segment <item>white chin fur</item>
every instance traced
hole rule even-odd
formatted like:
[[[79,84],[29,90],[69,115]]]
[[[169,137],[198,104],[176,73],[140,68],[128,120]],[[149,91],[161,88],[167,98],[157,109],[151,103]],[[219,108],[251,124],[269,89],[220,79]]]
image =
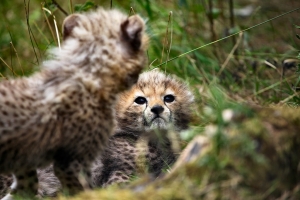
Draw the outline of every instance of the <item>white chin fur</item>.
[[[167,124],[164,119],[160,118],[157,118],[155,119],[151,122],[150,129],[163,129],[167,128]]]

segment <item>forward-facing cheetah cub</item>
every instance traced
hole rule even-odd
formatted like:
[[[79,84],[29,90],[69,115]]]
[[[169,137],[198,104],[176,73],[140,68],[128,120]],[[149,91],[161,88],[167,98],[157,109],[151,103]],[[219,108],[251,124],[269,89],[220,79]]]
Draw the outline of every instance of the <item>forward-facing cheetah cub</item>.
[[[66,18],[63,25],[64,41],[60,50],[56,48],[53,52],[54,59],[44,63],[42,71],[28,78],[23,78],[0,82],[0,173],[13,173],[17,181],[17,192],[22,195],[29,194],[36,194],[37,188],[37,181],[36,168],[45,166],[53,162],[55,174],[59,179],[63,187],[68,189],[71,194],[83,189],[78,179],[78,173],[82,170],[86,175],[88,184],[92,185],[90,169],[92,161],[103,151],[114,126],[114,118],[113,109],[117,93],[129,88],[136,80],[146,61],[145,51],[147,44],[144,21],[137,15],[129,17],[116,10],[105,11],[101,8],[96,11],[84,14],[73,14]]]
[[[125,91],[120,97],[116,107],[117,125],[116,133],[110,138],[108,146],[101,157],[94,163],[93,174],[95,185],[104,186],[114,183],[128,182],[131,177],[135,175],[139,167],[147,165],[148,171],[156,177],[161,173],[163,169],[174,163],[177,157],[176,153],[173,151],[171,142],[165,134],[169,133],[172,126],[176,133],[187,128],[191,117],[191,110],[194,97],[186,85],[176,77],[164,74],[157,69],[141,74],[137,83],[129,91]],[[146,160],[136,159],[144,155]],[[140,142],[145,142],[145,145],[139,145]],[[161,135],[156,135],[158,130]]]

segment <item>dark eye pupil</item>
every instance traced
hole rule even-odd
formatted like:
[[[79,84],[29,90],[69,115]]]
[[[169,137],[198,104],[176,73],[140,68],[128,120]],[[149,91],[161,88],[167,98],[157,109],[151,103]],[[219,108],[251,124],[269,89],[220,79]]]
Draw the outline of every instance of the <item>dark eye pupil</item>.
[[[137,97],[134,102],[138,104],[143,104],[147,102],[146,98],[142,97]]]
[[[175,99],[176,98],[172,95],[167,95],[164,97],[164,101],[170,103],[174,101]]]

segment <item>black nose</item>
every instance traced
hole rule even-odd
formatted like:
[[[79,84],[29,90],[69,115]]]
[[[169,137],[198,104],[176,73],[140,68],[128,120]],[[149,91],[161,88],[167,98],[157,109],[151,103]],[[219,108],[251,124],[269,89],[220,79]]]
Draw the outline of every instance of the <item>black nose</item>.
[[[151,111],[157,115],[161,114],[164,110],[164,108],[163,107],[159,105],[156,105],[152,107],[151,110]]]

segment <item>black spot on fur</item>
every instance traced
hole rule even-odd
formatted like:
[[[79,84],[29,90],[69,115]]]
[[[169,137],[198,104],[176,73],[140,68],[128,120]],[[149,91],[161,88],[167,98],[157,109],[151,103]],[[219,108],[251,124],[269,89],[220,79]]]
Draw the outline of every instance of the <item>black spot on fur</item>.
[[[2,90],[0,90],[0,92],[2,96],[6,96],[7,95],[6,91]]]

